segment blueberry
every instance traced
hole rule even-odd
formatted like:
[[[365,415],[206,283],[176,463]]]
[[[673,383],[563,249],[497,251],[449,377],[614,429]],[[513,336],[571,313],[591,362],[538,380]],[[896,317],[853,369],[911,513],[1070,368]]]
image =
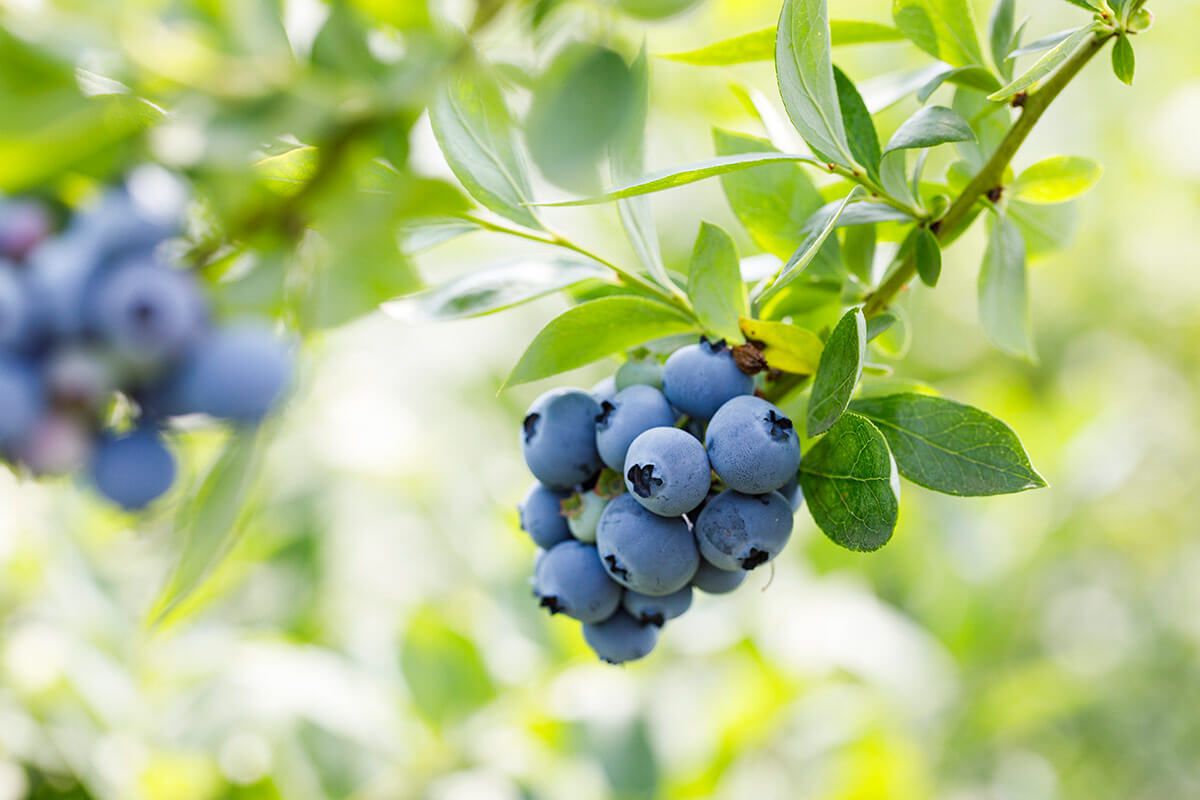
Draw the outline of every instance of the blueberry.
[[[734,397],[752,394],[754,386],[753,378],[738,369],[730,351],[723,341],[714,344],[703,338],[699,344],[686,346],[673,353],[667,361],[663,373],[664,393],[673,406],[689,416],[705,419],[711,418],[721,406]]]
[[[126,509],[135,510],[143,508],[166,492],[174,482],[176,467],[174,458],[158,434],[151,429],[141,429],[125,435],[105,438],[98,445],[90,467],[91,480],[102,495]]]
[[[656,514],[668,517],[678,516],[694,509],[704,500],[711,484],[711,468],[703,446],[698,440],[683,430],[667,427],[652,428],[639,435],[630,446],[626,457],[624,473],[627,487],[638,503]]]
[[[583,542],[594,543],[596,539],[596,530],[599,520],[608,504],[609,498],[601,495],[594,490],[588,490],[569,495],[563,502],[562,508],[571,536]]]
[[[51,232],[53,221],[47,209],[39,203],[27,201],[3,203],[0,207],[0,259],[9,259],[15,261],[21,261],[41,243]]]
[[[614,376],[610,376],[595,384],[591,389],[590,392],[597,403],[601,403],[614,397],[618,390],[617,390]]]
[[[103,410],[117,386],[117,376],[109,359],[96,350],[79,346],[69,346],[46,355],[43,372],[47,393],[55,407],[75,409],[94,414]]]
[[[726,490],[711,501],[700,515],[695,526],[695,534],[704,558],[717,568],[728,570],[742,569],[750,570],[774,558],[788,542],[793,526],[793,514],[788,502],[777,492],[754,496]]]
[[[64,337],[78,336],[83,328],[85,298],[90,297],[90,288],[100,272],[100,260],[93,240],[76,230],[68,231],[46,242],[32,254],[26,268],[31,293],[39,313],[52,333]]]
[[[21,361],[6,357],[0,357],[0,447],[11,447],[31,432],[41,415],[45,404],[43,386],[33,368]]]
[[[597,546],[605,568],[615,581],[634,591],[656,597],[674,593],[688,584],[697,569],[700,560],[695,540],[682,517],[662,517],[647,511],[631,495],[623,494],[610,502],[600,520],[597,531]]]
[[[627,590],[621,603],[625,611],[641,624],[662,627],[666,621],[679,617],[689,609],[692,601],[692,587],[689,585],[672,594],[660,597],[650,596]]]
[[[764,494],[780,488],[796,477],[801,457],[798,436],[791,421],[775,406],[761,398],[747,396],[733,399],[726,403],[711,420],[706,435],[706,445],[712,468],[728,487],[745,494]]]
[[[292,349],[264,323],[240,322],[209,332],[189,351],[170,381],[167,400],[163,404],[173,413],[200,413],[241,423],[256,423],[268,414],[282,398],[291,383],[293,364]]]
[[[615,384],[618,391],[622,391],[632,386],[639,385],[644,385],[659,389],[663,387],[663,364],[652,358],[639,359],[631,358],[620,366],[614,376]]]
[[[561,502],[570,496],[568,493],[551,489],[540,483],[534,483],[518,508],[521,528],[528,533],[538,547],[546,549],[571,538],[567,521],[561,511]]]
[[[36,312],[31,294],[17,271],[12,265],[0,260],[0,350],[10,351],[20,349],[29,344],[33,338],[36,326]]]
[[[599,453],[606,466],[617,471],[623,471],[627,452],[634,439],[647,430],[658,427],[672,427],[677,416],[661,392],[650,386],[636,385],[620,391],[612,399],[601,402],[601,410],[596,419],[596,437]]]
[[[554,389],[539,397],[533,404],[524,420],[522,437],[524,457],[531,472],[543,483],[555,489],[567,489],[588,481],[600,471],[602,465],[596,445],[595,420],[600,413],[600,406],[589,393],[579,389]]]
[[[643,658],[651,652],[657,643],[659,629],[652,625],[642,625],[625,611],[619,611],[603,622],[583,625],[583,632],[586,642],[601,660],[611,664],[621,664]]]
[[[610,579],[601,562],[596,547],[576,541],[567,541],[554,545],[537,563],[535,573],[535,593],[543,607],[547,608],[551,614],[561,613],[583,622],[599,622],[610,617],[619,606],[622,592],[620,587]]]
[[[117,267],[100,281],[89,304],[90,316],[98,332],[120,355],[138,362],[160,362],[175,357],[198,338],[205,324],[206,312],[204,297],[192,274],[148,261]]]
[[[789,503],[794,512],[798,511],[804,505],[804,496],[799,484],[798,475],[794,475],[783,487],[777,490]]]
[[[725,594],[736,590],[745,580],[747,572],[739,567],[735,570],[724,570],[712,565],[703,557],[696,574],[693,578],[691,586],[709,594]]]

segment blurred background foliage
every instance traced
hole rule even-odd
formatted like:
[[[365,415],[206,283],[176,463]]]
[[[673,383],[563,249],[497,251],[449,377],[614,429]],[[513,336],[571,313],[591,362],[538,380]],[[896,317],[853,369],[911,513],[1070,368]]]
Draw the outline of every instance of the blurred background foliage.
[[[1075,240],[1031,271],[1040,363],[1009,360],[986,344],[975,319],[974,280],[983,238],[974,233],[950,250],[940,288],[907,293],[913,348],[899,370],[1009,421],[1053,487],[1049,491],[962,502],[907,486],[901,526],[889,547],[869,557],[841,551],[803,521],[786,556],[733,597],[702,597],[648,661],[620,670],[597,664],[571,624],[544,618],[525,584],[534,548],[517,528],[514,505],[526,487],[515,431],[539,384],[495,396],[516,355],[562,300],[548,298],[509,315],[439,326],[408,326],[369,311],[381,301],[506,256],[538,252],[482,233],[413,257],[394,235],[405,219],[458,209],[462,202],[421,111],[443,68],[477,49],[499,65],[515,93],[549,196],[606,182],[563,155],[563,142],[594,148],[612,116],[536,88],[564,71],[581,71],[620,99],[608,52],[675,52],[774,24],[776,0],[562,0],[451,2],[208,0],[0,0],[0,187],[73,204],[128,165],[152,160],[188,176],[201,202],[193,241],[224,309],[267,308],[310,334],[304,387],[276,427],[233,550],[174,623],[150,628],[146,618],[181,548],[172,514],[127,518],[68,484],[0,479],[0,798],[232,798],[747,798],[1013,800],[1200,797],[1200,612],[1198,374],[1200,160],[1189,132],[1200,126],[1199,1],[1162,3],[1132,91],[1095,67],[1056,106],[1016,166],[1067,151],[1105,163],[1105,180],[1080,205]],[[706,71],[654,58],[647,163],[652,169],[711,156],[713,125],[763,135],[731,84],[776,97],[769,64]],[[715,181],[654,199],[668,265],[684,264],[701,217],[737,229]],[[556,210],[546,216],[589,246],[631,264],[613,208]],[[883,44],[838,50],[838,64],[857,80],[925,63],[909,45]],[[1078,10],[1065,3],[1020,3],[1041,35],[1078,23]],[[884,0],[833,0],[832,16],[887,22]],[[216,434],[193,434],[184,455],[193,475],[213,457]],[[571,382],[589,386],[612,365],[583,369]],[[891,112],[893,126],[914,109],[910,98]],[[1069,221],[1045,217],[1059,235]]]

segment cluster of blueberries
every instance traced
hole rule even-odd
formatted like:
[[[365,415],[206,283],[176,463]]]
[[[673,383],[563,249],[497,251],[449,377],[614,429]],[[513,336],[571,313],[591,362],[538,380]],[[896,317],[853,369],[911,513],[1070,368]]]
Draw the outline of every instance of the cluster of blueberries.
[[[802,496],[796,481],[802,451],[792,422],[775,406],[754,394],[755,380],[740,370],[726,344],[704,340],[677,350],[663,363],[632,360],[590,392],[557,388],[536,399],[523,422],[523,453],[536,482],[519,508],[522,527],[539,547],[533,578],[534,595],[551,614],[564,614],[583,623],[584,639],[602,660],[616,664],[643,658],[655,647],[660,627],[690,608],[693,589],[718,594],[731,592],[743,582],[747,572],[772,560],[786,546]]]
[[[60,475],[84,472],[100,494],[126,509],[141,509],[168,490],[175,480],[176,465],[162,435],[172,418],[199,413],[241,424],[255,425],[277,404],[291,382],[293,349],[265,323],[245,321],[218,325],[212,318],[201,282],[172,258],[180,223],[163,220],[122,187],[110,191],[62,224],[49,206],[33,200],[0,199],[0,457],[13,466],[36,475]]]

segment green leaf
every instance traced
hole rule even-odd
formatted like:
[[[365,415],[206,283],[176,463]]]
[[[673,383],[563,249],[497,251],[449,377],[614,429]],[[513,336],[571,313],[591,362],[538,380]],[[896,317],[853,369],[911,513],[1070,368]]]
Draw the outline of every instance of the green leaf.
[[[1098,12],[1100,10],[1095,5],[1087,0],[1065,0],[1069,3],[1083,9],[1094,12]]]
[[[451,217],[419,219],[400,227],[400,235],[404,252],[410,255],[425,251],[464,235],[480,230],[480,226],[473,221]]]
[[[513,122],[500,89],[494,78],[480,67],[458,71],[437,94],[430,108],[430,116],[436,138],[452,170],[469,193],[486,208],[525,227],[540,229],[541,225],[527,206],[532,196],[527,174],[517,149]]]
[[[627,14],[637,19],[652,20],[664,19],[678,14],[698,4],[699,0],[617,0],[618,6]]]
[[[505,387],[523,384],[583,366],[609,355],[640,345],[649,340],[672,335],[697,331],[697,323],[670,306],[640,296],[617,295],[594,300],[571,308],[556,317],[542,329],[527,349],[505,383]]]
[[[1015,0],[997,0],[993,9],[989,22],[989,42],[992,59],[997,71],[1006,79],[1011,80],[1012,74],[1012,66],[1009,54],[1016,31],[1015,14]]]
[[[987,335],[997,347],[1015,356],[1031,360],[1035,357],[1031,326],[1027,283],[1025,242],[1015,222],[1005,216],[998,219],[993,227],[985,254],[978,287],[981,322]]]
[[[877,176],[879,164],[882,157],[878,136],[872,117],[853,82],[839,69],[835,66],[834,71],[840,107],[851,153],[857,162],[863,166],[872,176]]]
[[[767,153],[751,153],[722,157],[656,172],[630,183],[610,190],[600,195],[576,200],[534,204],[549,207],[574,207],[600,204],[674,188],[718,176],[767,164],[802,163],[824,167],[812,157],[771,152]]]
[[[897,394],[854,401],[850,407],[853,411],[871,420],[887,439],[901,474],[915,483],[931,490],[957,496],[985,496],[1014,493],[1045,487],[1046,483],[1033,467],[1017,435],[1004,423],[981,410],[942,398],[916,394]]]
[[[593,192],[599,189],[598,165],[620,133],[634,100],[635,88],[629,68],[622,57],[610,49],[574,41],[559,51],[534,86],[530,110],[526,119],[525,134],[533,161],[548,180],[566,189],[583,192]]]
[[[1134,49],[1128,36],[1124,35],[1117,38],[1112,54],[1112,64],[1114,73],[1125,85],[1132,85],[1135,73],[1136,61]]]
[[[1038,61],[1023,74],[1001,89],[988,96],[989,100],[1000,102],[1007,100],[1015,95],[1028,89],[1055,71],[1088,40],[1094,35],[1094,25],[1089,25],[1077,30],[1043,55]]]
[[[1071,37],[1079,29],[1071,28],[1050,34],[1013,50],[1009,55],[1009,59],[1016,59],[1025,56],[1047,51]]]
[[[889,141],[884,151],[884,155],[901,150],[927,148],[953,142],[971,141],[975,139],[975,135],[967,121],[952,109],[940,106],[930,106],[919,110],[901,125]]]
[[[853,160],[849,152],[832,66],[830,44],[831,37],[825,0],[784,0],[776,38],[776,70],[781,95],[788,115],[803,138],[822,159],[850,167]]]
[[[1025,240],[1028,258],[1032,260],[1062,250],[1070,243],[1078,226],[1078,205],[1073,203],[1067,203],[1050,206],[1036,206],[1012,199],[1007,205],[1007,214],[1017,225]]]
[[[870,421],[854,413],[846,413],[821,440],[804,455],[799,470],[799,480],[807,507],[818,526],[835,543],[852,551],[869,552],[878,550],[890,540],[898,521],[900,488],[897,471],[885,438]]]
[[[264,445],[271,430],[269,426],[260,429],[257,433],[239,430],[235,432],[196,490],[181,503],[175,525],[182,547],[174,572],[156,601],[149,618],[152,625],[158,626],[167,622],[198,589],[232,548],[242,531],[246,503],[258,474]]]
[[[688,293],[695,312],[706,332],[713,334],[739,345],[743,339],[738,321],[749,313],[745,286],[741,278],[739,258],[733,240],[720,227],[703,222],[690,259]]]
[[[747,340],[758,343],[769,365],[773,368],[792,374],[811,375],[817,371],[824,344],[816,334],[809,330],[790,323],[766,321],[745,318],[740,321],[742,332]]]
[[[950,69],[940,73],[919,89],[917,93],[918,102],[925,103],[943,84],[948,83],[978,89],[985,92],[993,92],[1001,86],[993,74],[984,67],[976,66],[968,66]]]
[[[755,243],[765,251],[784,259],[789,258],[803,243],[802,226],[823,203],[822,197],[812,181],[797,163],[782,162],[722,175],[721,183],[730,206]],[[774,148],[766,141],[742,134],[714,129],[714,147],[719,156],[729,156],[750,153],[774,152]]]
[[[918,228],[915,234],[914,253],[918,274],[922,282],[931,287],[936,287],[941,274],[942,264],[941,246],[936,236],[927,228]]]
[[[919,47],[935,57],[956,67],[983,64],[983,59],[970,2],[966,0],[893,0],[893,16],[898,28]]]
[[[613,180],[619,183],[634,180],[644,172],[644,150],[646,119],[648,111],[649,69],[644,46],[630,69],[633,85],[633,92],[628,114],[620,132],[610,149],[610,168]],[[669,287],[671,280],[663,263],[650,201],[644,196],[617,201],[619,216],[632,246],[646,270],[664,287]]]
[[[420,610],[411,618],[403,635],[400,656],[400,665],[410,700],[421,715],[437,729],[464,718],[490,701],[496,695],[496,689],[480,653],[472,641],[446,625],[442,615],[434,607]]]
[[[862,194],[862,188],[856,186],[848,195],[839,202],[832,203],[817,211],[804,227],[805,238],[802,244],[782,268],[777,276],[760,290],[757,300],[760,305],[765,303],[786,285],[796,278],[814,261],[829,238],[837,227],[841,215],[852,202]]]
[[[842,249],[844,261],[849,272],[857,277],[864,285],[871,286],[875,283],[874,266],[877,244],[877,230],[875,224],[866,224],[857,226],[847,227],[844,232]]]
[[[862,374],[866,348],[866,320],[861,308],[854,308],[847,312],[835,327],[826,343],[814,381],[807,413],[807,435],[811,438],[828,431],[841,416],[847,407]]]
[[[939,62],[916,70],[886,74],[861,82],[858,87],[868,109],[873,114],[877,114],[895,105],[924,86],[931,80],[950,69],[946,65]]]
[[[1093,187],[1103,174],[1103,167],[1092,159],[1070,156],[1058,156],[1039,161],[1021,173],[1012,186],[1013,196],[1026,202],[1041,205],[1057,204],[1073,200]]]
[[[700,66],[724,66],[772,60],[775,56],[776,28],[772,27],[737,36],[689,51],[666,54],[659,57]],[[894,28],[876,23],[853,21],[830,20],[832,46],[903,41],[905,37]]]
[[[466,274],[447,283],[424,292],[384,303],[383,309],[388,315],[406,322],[424,322],[453,320],[481,316],[510,308],[590,280],[607,279],[611,273],[597,262],[556,256],[552,257],[518,259]]]

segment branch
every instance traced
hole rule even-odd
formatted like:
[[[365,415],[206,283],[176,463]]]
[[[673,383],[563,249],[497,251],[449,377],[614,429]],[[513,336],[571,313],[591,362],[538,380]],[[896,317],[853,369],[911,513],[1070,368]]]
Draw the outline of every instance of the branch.
[[[1104,30],[1091,39],[1077,52],[1038,90],[1023,99],[1022,113],[990,159],[958,197],[936,226],[939,239],[947,244],[962,232],[961,227],[968,221],[976,203],[994,189],[1002,187],[1004,172],[1035,126],[1055,99],[1116,33]],[[869,319],[885,311],[895,297],[916,275],[915,259],[909,258],[902,262],[868,299],[863,311]]]

